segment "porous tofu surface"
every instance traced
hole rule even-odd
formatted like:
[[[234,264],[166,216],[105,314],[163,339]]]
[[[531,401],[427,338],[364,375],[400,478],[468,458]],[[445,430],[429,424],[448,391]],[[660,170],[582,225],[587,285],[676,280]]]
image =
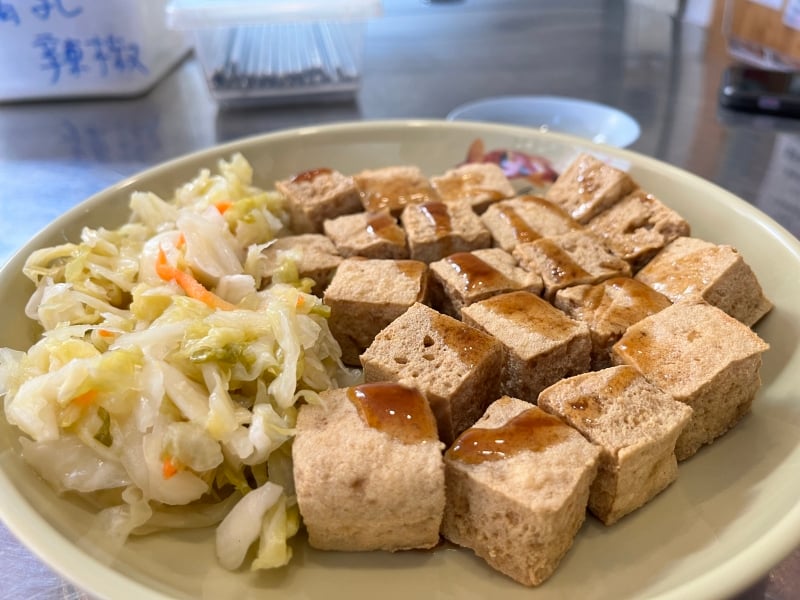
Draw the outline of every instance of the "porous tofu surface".
[[[564,288],[556,293],[553,304],[572,318],[586,323],[590,328],[592,340],[592,370],[611,366],[611,347],[631,325],[650,315],[671,305],[671,300],[639,281],[628,277],[615,277],[594,285],[581,285]]]
[[[431,183],[443,201],[464,203],[480,214],[486,210],[491,204],[515,195],[515,190],[503,171],[499,166],[493,163],[468,163],[447,171],[442,175],[431,178]]]
[[[486,331],[523,359],[532,358],[563,344],[571,342],[577,337],[584,337],[588,339],[588,328],[585,324],[572,319],[536,295],[529,292],[519,291],[494,296],[464,308],[463,313],[467,322]]]
[[[601,448],[598,476],[592,486],[589,502],[591,511],[608,526],[643,505],[667,487],[677,476],[677,462],[674,451],[677,438],[690,419],[692,411],[686,404],[677,401],[646,379],[632,366],[617,366],[564,379],[547,388],[538,397],[538,407],[559,417],[582,433],[587,439]]]
[[[635,277],[676,302],[684,299],[701,298],[749,326],[753,325],[771,310],[772,304],[765,295],[754,273],[739,252],[729,245],[719,245],[692,237],[679,237],[669,244],[637,273]]]
[[[679,438],[676,448],[677,459],[683,460],[694,454],[698,449],[726,432],[748,412],[760,382],[761,355],[770,347],[755,332],[719,309],[701,301],[684,301],[673,305],[632,325],[612,348],[614,364],[629,364],[638,369],[646,378],[676,399],[689,405],[694,411],[691,421]]]
[[[529,291],[538,295],[542,290],[542,281],[539,275],[520,268],[513,256],[499,248],[488,248],[474,251],[470,253],[457,253],[430,264],[430,268],[433,279],[432,288],[434,295],[433,304],[444,312],[459,319],[461,307],[497,294],[517,290]]]
[[[266,281],[270,281],[277,270],[281,269],[287,258],[293,262],[301,278],[307,277],[315,280],[314,294],[321,295],[330,282],[342,259],[336,251],[334,244],[325,236],[321,234],[302,234],[277,238],[262,251],[262,276]]]
[[[375,213],[362,212],[327,220],[323,224],[325,234],[332,240],[339,254],[345,257],[358,256],[381,259],[401,259],[408,258],[409,254],[406,242],[405,233],[396,220],[386,209]]]
[[[391,551],[415,548],[431,548],[439,542],[439,531],[445,503],[443,445],[436,439],[413,443],[406,443],[378,428],[368,425],[348,396],[350,387],[321,392],[322,405],[301,405],[297,419],[297,431],[292,448],[294,476],[298,504],[312,546],[319,549],[348,551],[385,550]]]
[[[630,263],[634,272],[641,268],[667,244],[677,238],[690,235],[690,226],[684,218],[653,196],[641,190],[636,190],[590,220],[587,225],[594,233],[598,234],[613,253]]]
[[[329,325],[342,350],[342,359],[346,364],[360,366],[359,356],[372,342],[376,334],[414,304],[425,300],[427,291],[428,265],[417,261],[405,260],[351,258],[342,261],[324,295],[325,303],[331,307]]]
[[[478,419],[490,402],[498,396],[503,352],[500,342],[485,333],[417,302],[378,334],[361,357],[366,382],[393,381],[418,388],[428,398],[437,420],[441,439],[447,443]]]
[[[365,211],[376,212],[384,209],[389,210],[392,214],[397,215],[407,206],[427,202],[438,201],[439,197],[428,179],[417,166],[392,166],[380,168],[364,170],[353,177],[360,192],[361,202]]]
[[[481,222],[479,217],[467,205],[455,203],[435,202],[427,202],[408,206],[403,211],[400,218],[406,233],[411,258],[428,263],[435,261],[457,252],[466,252],[491,246],[491,235]]]
[[[539,585],[551,575],[572,544],[575,535],[584,521],[591,482],[595,477],[600,450],[575,430],[558,419],[519,399],[503,397],[491,404],[484,414],[464,436],[474,434],[478,429],[500,434],[489,438],[524,440],[498,459],[472,463],[459,459],[452,446],[445,455],[447,502],[442,527],[443,536],[456,544],[470,548],[494,568],[525,585]],[[514,432],[514,419],[528,413],[527,425],[523,420]],[[487,438],[478,430],[478,438]]]
[[[587,153],[583,153],[577,157],[557,179],[545,194],[545,198],[562,207],[576,220],[581,223],[586,223],[601,212],[607,209],[634,190],[636,184],[627,173],[609,165]]]
[[[557,291],[566,287],[583,284],[595,284],[612,277],[631,275],[630,264],[613,254],[596,235],[586,231],[575,231],[518,245],[512,253],[523,268],[541,274],[544,286],[544,297],[551,300]]]
[[[534,403],[541,390],[562,378],[585,372],[590,368],[591,342],[589,329],[586,324],[572,319],[534,294],[520,291],[497,295],[463,308],[462,313],[464,322],[489,334],[503,344],[504,352],[501,392]]]
[[[361,210],[361,198],[353,177],[341,173],[333,169],[319,168],[297,174],[290,178],[276,182],[276,189],[287,199],[291,220],[292,230],[297,233],[322,232],[324,220]]]
[[[547,581],[570,547],[588,511],[610,526],[663,493],[679,475],[679,464],[735,426],[750,409],[759,389],[762,355],[769,347],[750,327],[773,308],[749,266],[733,247],[691,238],[688,222],[637,184],[628,174],[589,154],[580,154],[542,196],[518,195],[500,167],[490,163],[467,163],[428,177],[415,165],[368,169],[351,176],[324,169],[312,170],[280,183],[296,234],[267,243],[260,257],[247,256],[257,285],[268,285],[274,274],[312,278],[331,313],[327,321],[350,377],[362,376],[365,386],[393,386],[416,390],[430,417],[431,443],[409,443],[379,428],[352,397],[353,387],[322,392],[322,404],[300,402],[293,453],[298,505],[313,548],[352,551],[433,548],[441,536],[472,550],[494,568],[528,587]],[[326,192],[354,187],[358,202],[322,202]]]
[[[581,225],[559,206],[539,196],[524,195],[499,202],[490,206],[481,216],[481,220],[493,237],[494,245],[510,252],[519,244],[533,241],[543,237],[550,237],[582,229]]]

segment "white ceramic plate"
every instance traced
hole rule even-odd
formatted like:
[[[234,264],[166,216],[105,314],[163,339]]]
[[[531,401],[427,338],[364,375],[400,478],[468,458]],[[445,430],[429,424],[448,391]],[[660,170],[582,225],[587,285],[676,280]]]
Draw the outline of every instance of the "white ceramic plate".
[[[447,115],[447,120],[465,120],[520,125],[538,128],[544,130],[575,135],[599,143],[620,147],[627,147],[639,138],[640,128],[636,120],[625,112],[604,104],[574,98],[554,96],[501,96],[482,99],[459,106]]]
[[[586,147],[626,165],[639,183],[689,219],[696,237],[737,246],[756,272],[776,308],[758,325],[758,332],[772,345],[763,366],[764,385],[751,413],[736,429],[680,466],[679,480],[651,503],[610,528],[589,517],[556,574],[534,592],[489,569],[468,551],[445,546],[431,552],[345,554],[315,552],[299,539],[292,565],[275,573],[226,572],[215,563],[212,530],[155,535],[133,540],[115,557],[81,540],[92,520],[92,512],[72,497],[59,498],[19,459],[17,434],[0,418],[0,516],[10,529],[40,557],[74,582],[97,596],[136,600],[171,597],[224,599],[397,597],[480,598],[645,598],[677,599],[726,597],[755,581],[800,543],[800,405],[796,402],[800,380],[800,242],[755,208],[708,182],[650,158],[568,137],[503,125],[418,121],[345,124],[282,132],[236,142],[179,159],[137,175],[87,200],[40,233],[0,272],[0,345],[23,349],[33,342],[36,331],[23,317],[24,305],[32,288],[20,273],[24,258],[36,248],[77,237],[81,226],[117,226],[126,219],[128,195],[137,188],[166,195],[197,172],[238,150],[253,162],[260,185],[271,186],[274,180],[307,168],[327,166],[348,172],[385,165],[417,164],[433,175],[463,161],[468,145],[480,137],[488,150],[500,148],[547,155],[560,168]]]

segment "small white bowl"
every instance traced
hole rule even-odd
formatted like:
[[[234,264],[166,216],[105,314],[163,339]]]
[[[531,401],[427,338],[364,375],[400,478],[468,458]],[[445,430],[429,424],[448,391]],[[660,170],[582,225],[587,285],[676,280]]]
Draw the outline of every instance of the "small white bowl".
[[[585,138],[597,143],[626,148],[640,136],[640,128],[636,120],[626,113],[615,108],[599,103],[572,98],[553,96],[501,96],[475,101],[459,106],[447,115],[447,120],[458,120],[492,122],[536,127],[543,131],[553,131],[570,134]]]

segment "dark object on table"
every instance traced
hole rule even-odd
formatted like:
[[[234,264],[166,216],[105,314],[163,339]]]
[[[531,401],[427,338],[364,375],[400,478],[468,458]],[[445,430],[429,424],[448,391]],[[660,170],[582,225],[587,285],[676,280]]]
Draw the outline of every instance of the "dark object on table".
[[[767,70],[743,65],[732,65],[726,69],[723,75],[719,93],[719,101],[722,106],[730,109],[764,113],[781,116],[800,118],[800,73]]]

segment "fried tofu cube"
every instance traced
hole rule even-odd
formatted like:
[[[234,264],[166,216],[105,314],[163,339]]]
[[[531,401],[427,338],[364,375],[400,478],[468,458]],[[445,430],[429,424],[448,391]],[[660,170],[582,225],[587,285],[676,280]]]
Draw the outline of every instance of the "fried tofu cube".
[[[342,259],[338,254],[334,245],[327,237],[321,234],[302,234],[298,235],[277,238],[262,251],[261,262],[262,283],[269,283],[281,270],[286,268],[295,269],[300,278],[309,278],[315,281],[312,292],[320,297],[331,280]]]
[[[641,190],[637,190],[598,215],[588,222],[587,227],[602,238],[609,249],[615,254],[629,263],[634,273],[646,264],[666,245],[677,238],[690,235],[690,225],[683,217],[651,195]]]
[[[588,325],[572,319],[536,295],[521,291],[494,296],[462,308],[462,315],[464,322],[491,335],[503,345],[504,351],[501,385],[501,393],[534,403],[542,390],[562,378],[585,372],[590,369],[591,341]]]
[[[591,369],[596,370],[611,366],[611,347],[624,333],[628,327],[648,316],[671,305],[671,300],[648,286],[634,279],[626,277],[615,277],[594,285],[581,285],[564,288],[556,293],[553,304],[572,318],[587,323],[591,332],[592,344],[592,354]]]
[[[440,438],[446,443],[450,442],[462,431],[473,424],[483,413],[488,404],[498,397],[502,359],[502,348],[500,343],[490,336],[419,303],[414,305],[380,332],[361,357],[366,382],[393,381],[417,388],[427,397],[436,416]]]
[[[393,551],[417,548],[431,548],[439,543],[439,532],[445,503],[443,445],[438,439],[435,420],[426,399],[417,391],[394,384],[380,384],[330,390],[321,393],[321,404],[303,404],[299,410],[292,450],[294,476],[298,505],[312,547],[324,550],[357,551],[380,550]]]
[[[677,479],[678,471],[675,449],[677,438],[689,421],[692,413],[688,405],[677,401],[647,380],[632,366],[617,366],[564,379],[547,388],[539,395],[538,406],[568,423],[601,449],[597,476],[592,485],[588,502],[589,508],[604,524],[610,525],[648,502]]]
[[[634,190],[635,184],[628,174],[609,165],[589,154],[581,153],[558,178],[545,194],[545,198],[562,207],[577,221],[584,224]]]
[[[275,183],[276,189],[287,199],[292,229],[295,233],[322,233],[324,220],[362,210],[360,195],[353,178],[328,168],[320,168],[303,172]]]
[[[676,446],[676,455],[679,461],[692,457],[704,444],[709,444],[732,428],[749,410],[761,384],[760,373],[762,355],[770,346],[748,327],[719,309],[704,302],[682,301],[656,313],[631,326],[612,348],[614,364],[628,364],[638,369],[646,378],[676,399],[688,405],[694,412],[691,420],[679,437]]]
[[[539,275],[520,268],[513,256],[499,248],[488,248],[466,253],[457,253],[430,264],[432,279],[431,291],[433,304],[443,312],[457,318],[461,317],[461,308],[494,295],[511,291],[522,290],[531,292],[538,295],[542,290],[542,281]]]
[[[377,169],[365,170],[355,175],[354,179],[360,191],[361,201],[364,210],[368,212],[377,212],[383,210],[389,210],[395,216],[399,215],[406,206],[439,200],[438,195],[429,181],[417,166],[392,166]]]
[[[557,236],[544,238],[517,246],[512,253],[523,268],[541,275],[544,286],[543,296],[551,301],[558,290],[574,285],[587,284],[595,284],[612,277],[632,275],[629,263],[614,255],[592,232],[576,231]]]
[[[447,202],[457,202],[466,204],[477,214],[483,213],[491,204],[515,195],[515,190],[503,171],[499,166],[493,163],[469,163],[447,171],[443,175],[431,178],[431,183],[441,199]]]
[[[360,366],[359,356],[372,342],[377,333],[417,302],[423,302],[426,298],[428,275],[428,266],[418,261],[404,260],[351,258],[342,261],[324,295],[324,300],[331,310],[329,325],[332,333],[341,346],[343,362],[349,365]]]
[[[736,249],[728,245],[717,245],[697,238],[679,237],[669,244],[636,274],[635,278],[663,294],[675,302],[686,299],[700,298],[722,310],[745,324],[751,327],[772,309],[772,304],[765,295],[753,271]]]
[[[490,206],[481,216],[481,220],[494,239],[494,245],[510,252],[519,244],[534,241],[540,238],[554,236],[582,229],[581,225],[559,206],[541,197],[530,195],[526,195],[499,202]]]
[[[482,224],[479,217],[466,205],[440,202],[426,202],[421,204],[409,205],[401,214],[401,222],[406,232],[410,253],[412,259],[430,263],[457,252],[464,252],[489,247],[492,241],[490,233]]]
[[[502,396],[490,406],[483,417],[462,435],[445,454],[447,500],[441,534],[454,543],[471,549],[492,567],[526,586],[538,586],[550,577],[570,547],[585,518],[590,487],[597,471],[599,450],[574,429],[557,418],[522,400]]]
[[[325,234],[332,240],[338,252],[344,257],[358,256],[377,259],[405,259],[409,257],[405,233],[396,220],[386,209],[375,213],[362,212],[343,216],[330,220],[326,220],[323,225]]]

